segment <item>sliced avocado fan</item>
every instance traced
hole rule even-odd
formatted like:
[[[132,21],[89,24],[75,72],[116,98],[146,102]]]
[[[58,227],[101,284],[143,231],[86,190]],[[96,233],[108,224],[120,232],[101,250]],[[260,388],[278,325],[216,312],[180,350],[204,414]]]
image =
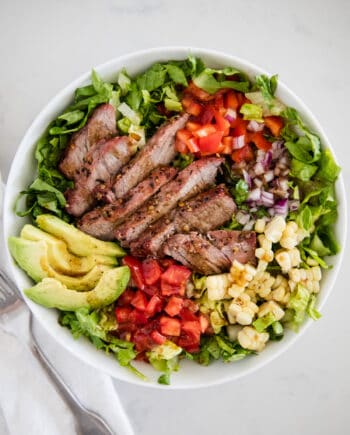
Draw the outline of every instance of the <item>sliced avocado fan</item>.
[[[20,235],[24,239],[34,241],[43,241],[47,244],[48,250],[48,262],[57,272],[68,275],[75,276],[83,275],[91,271],[92,268],[98,264],[102,264],[110,266],[116,266],[117,262],[116,257],[101,255],[90,255],[86,257],[80,257],[72,254],[68,251],[66,243],[62,240],[55,237],[47,233],[32,225],[26,224],[22,229]]]
[[[36,222],[41,229],[58,238],[64,240],[68,247],[69,251],[79,256],[87,256],[93,254],[98,254],[108,256],[113,256],[120,257],[125,255],[125,251],[117,244],[112,242],[107,242],[96,239],[86,234],[75,227],[52,215],[48,214],[43,214],[36,217]]]
[[[111,269],[112,266],[97,264],[87,273],[81,276],[70,276],[59,273],[53,268],[49,262],[48,247],[47,243],[43,240],[39,241],[34,241],[16,237],[10,237],[8,241],[9,248],[12,255],[21,268],[25,270],[34,281],[38,282],[45,278],[55,278],[69,288],[79,291],[86,291],[94,288],[102,276],[105,271]]]
[[[130,272],[128,267],[123,266],[117,268],[111,269],[104,272],[100,280],[94,289],[86,292],[78,292],[68,288],[56,279],[52,278],[45,278],[38,284],[28,289],[24,290],[26,296],[35,302],[49,308],[56,308],[67,311],[74,311],[81,308],[97,309],[108,305],[114,302],[123,292],[127,286],[130,278]]]

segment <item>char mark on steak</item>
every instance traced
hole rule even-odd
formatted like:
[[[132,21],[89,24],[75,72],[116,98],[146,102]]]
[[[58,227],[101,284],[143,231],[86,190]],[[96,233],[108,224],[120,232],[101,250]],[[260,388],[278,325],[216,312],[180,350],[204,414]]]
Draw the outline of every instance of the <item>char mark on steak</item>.
[[[100,142],[89,151],[84,158],[84,163],[80,170],[80,175],[75,182],[74,188],[67,191],[65,195],[67,200],[66,208],[68,213],[76,217],[80,216],[94,205],[94,201],[93,192],[97,185],[101,183],[108,183],[130,159],[136,151],[136,146],[132,144],[127,136],[123,136]]]
[[[220,185],[216,187],[199,194],[186,202],[148,228],[139,238],[130,244],[131,253],[136,256],[162,256],[162,252],[161,247],[168,237],[175,233],[185,233],[195,230],[204,233],[219,227],[229,220],[236,210],[236,206],[231,196],[227,191],[224,185]]]
[[[191,232],[187,234],[175,234],[168,239],[164,245],[163,250],[165,254],[170,256],[196,272],[206,275],[215,274],[229,269],[231,264],[227,257],[217,248],[213,245],[203,236],[195,232]]]
[[[214,184],[218,169],[224,159],[216,157],[207,157],[195,161],[180,172],[174,180],[168,183],[160,189],[159,193],[146,202],[143,206],[130,216],[129,220],[117,228],[115,232],[115,236],[124,247],[128,247],[132,241],[138,238],[143,231],[150,225],[176,207],[179,201],[184,201],[189,198],[210,187]]]
[[[214,231],[209,231],[207,236],[211,243],[214,245],[229,259],[231,263],[235,260],[243,264],[248,263],[256,264],[255,252],[256,246],[256,233],[252,231],[218,230]]]
[[[128,193],[129,190],[135,186],[149,174],[154,169],[159,166],[168,165],[174,158],[176,154],[175,145],[175,137],[176,133],[179,129],[183,128],[189,117],[188,113],[181,116],[174,118],[168,123],[159,128],[155,134],[138,153],[134,159],[128,164],[116,178],[112,187],[109,191],[105,193],[105,197],[111,202],[116,198],[121,198]]]
[[[153,195],[165,184],[175,177],[177,173],[177,169],[172,167],[158,167],[145,179],[132,189],[128,193],[127,197],[115,201],[114,203],[99,207],[85,214],[77,223],[78,228],[94,237],[104,240],[113,240],[115,227],[120,224],[133,212],[141,206],[148,199]]]
[[[114,107],[109,104],[103,104],[96,108],[84,127],[77,132],[73,134],[61,160],[59,167],[60,170],[68,179],[75,180],[80,176],[80,170],[84,162],[84,158],[90,149],[102,140],[108,140],[117,134],[116,123],[116,113]]]

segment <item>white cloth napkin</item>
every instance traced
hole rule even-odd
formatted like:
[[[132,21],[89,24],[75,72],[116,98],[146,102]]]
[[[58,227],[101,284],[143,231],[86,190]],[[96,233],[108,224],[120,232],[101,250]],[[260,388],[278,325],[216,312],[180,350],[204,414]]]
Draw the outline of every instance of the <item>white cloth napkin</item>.
[[[28,327],[28,309],[24,304],[14,312],[0,316],[0,434],[19,435],[32,435],[43,434],[58,435],[75,433],[73,415],[59,396],[42,368],[31,352],[26,343]],[[66,382],[84,406],[96,412],[104,418],[117,435],[134,435],[133,430],[116,391],[110,376],[104,374],[80,361],[61,346],[39,326],[35,323],[35,335],[42,349]],[[1,233],[0,242],[0,252],[4,252],[3,245],[3,237]],[[5,258],[1,262],[4,268]]]

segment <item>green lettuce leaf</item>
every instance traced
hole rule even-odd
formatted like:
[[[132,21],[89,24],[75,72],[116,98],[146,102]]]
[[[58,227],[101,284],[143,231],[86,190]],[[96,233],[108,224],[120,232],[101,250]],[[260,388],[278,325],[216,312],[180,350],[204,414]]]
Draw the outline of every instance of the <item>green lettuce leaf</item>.
[[[315,308],[316,298],[316,296],[315,295],[311,295],[309,301],[306,311],[309,317],[313,319],[313,320],[317,320],[322,317],[322,316],[319,311]]]
[[[241,92],[248,92],[250,85],[249,80],[245,74],[234,68],[229,67],[222,69],[217,69],[205,68],[200,74],[193,78],[193,81],[196,86],[211,94],[213,94],[221,89],[226,88],[234,89]],[[236,76],[239,81],[227,80],[226,77]]]
[[[271,312],[266,315],[262,317],[256,319],[253,323],[254,328],[260,333],[264,331],[270,326],[276,322],[276,320],[273,314]]]
[[[294,158],[291,162],[291,175],[296,178],[297,178],[302,181],[309,181],[317,171],[319,166],[315,165],[311,165],[301,162],[301,161]]]
[[[240,109],[240,113],[243,114],[243,119],[248,120],[254,120],[259,122],[263,122],[263,117],[262,119],[263,113],[263,109],[259,105],[246,103],[242,105]]]

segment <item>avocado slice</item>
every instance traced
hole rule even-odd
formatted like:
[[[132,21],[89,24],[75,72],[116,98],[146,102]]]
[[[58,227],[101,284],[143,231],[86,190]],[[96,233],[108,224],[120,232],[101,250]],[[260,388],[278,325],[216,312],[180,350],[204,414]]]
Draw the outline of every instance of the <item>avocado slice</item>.
[[[43,230],[60,239],[64,240],[69,250],[74,254],[81,256],[87,256],[93,253],[103,255],[120,257],[125,255],[125,251],[120,246],[115,243],[102,241],[92,237],[79,230],[75,227],[52,215],[48,214],[38,215],[36,219],[38,226]]]
[[[69,288],[80,291],[92,290],[96,285],[105,271],[111,268],[111,266],[97,264],[85,275],[74,277],[62,274],[54,270],[54,268],[50,265],[48,257],[48,244],[44,241],[32,241],[17,237],[10,237],[8,241],[10,252],[21,268],[25,270],[32,279],[37,282],[48,277],[56,279]]]
[[[33,241],[42,241],[46,242],[48,249],[48,262],[55,270],[61,273],[72,276],[83,275],[89,272],[92,268],[98,264],[113,266],[117,265],[116,257],[101,255],[90,255],[86,257],[79,257],[70,253],[65,242],[47,233],[32,225],[27,224],[22,229],[20,236],[25,239]]]
[[[103,307],[112,303],[121,295],[127,286],[130,278],[130,272],[128,267],[124,266],[112,269],[104,272],[100,280],[94,289],[86,292],[78,292],[68,288],[56,279],[52,278],[45,278],[38,284],[28,289],[24,290],[26,296],[35,302],[49,308],[56,308],[67,311],[73,311],[82,308],[89,308],[94,309]]]

